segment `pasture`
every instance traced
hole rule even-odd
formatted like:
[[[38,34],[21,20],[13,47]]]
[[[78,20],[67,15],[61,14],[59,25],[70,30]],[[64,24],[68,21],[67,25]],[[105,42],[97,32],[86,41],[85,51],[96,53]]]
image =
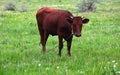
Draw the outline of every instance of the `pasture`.
[[[119,6],[120,0],[106,0],[99,4],[97,4],[97,7],[96,12],[92,12],[78,13],[80,14],[75,13],[77,8],[76,9],[77,1],[79,0],[61,0],[61,2],[60,2],[56,0],[49,1],[51,0],[25,0],[27,1],[21,0],[14,0],[17,4],[18,9],[21,4],[25,4],[28,5],[29,10],[30,11],[21,13],[17,11],[4,11],[3,8],[4,5],[7,0],[1,0],[0,3],[0,75],[120,75],[120,4]],[[41,51],[41,44],[39,47],[39,36],[38,29],[37,27],[35,14],[38,9],[43,6],[47,6],[55,8],[67,10],[71,11],[74,15],[81,15],[85,17],[90,19],[89,23],[83,26],[82,35],[82,37],[73,37],[71,52],[72,56],[71,57],[67,56],[67,51],[66,42],[64,43],[64,47],[62,50],[62,56],[60,57],[57,55],[58,51],[58,37],[56,36],[50,36],[48,39],[47,44],[46,46],[47,50],[46,54],[42,54]]]

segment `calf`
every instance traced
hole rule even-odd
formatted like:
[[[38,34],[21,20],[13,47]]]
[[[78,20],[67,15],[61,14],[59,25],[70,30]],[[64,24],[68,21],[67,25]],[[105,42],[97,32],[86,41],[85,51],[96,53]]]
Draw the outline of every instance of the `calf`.
[[[71,56],[70,50],[72,41],[73,34],[74,35],[77,37],[80,37],[81,36],[82,26],[84,24],[89,22],[89,19],[81,17],[82,16],[73,16],[72,13],[68,12],[70,11],[64,10],[60,10],[47,7],[42,7],[44,8],[39,9],[36,14],[36,18],[38,26],[38,28],[40,35],[41,38],[39,39],[42,41],[40,41],[42,45],[42,52],[45,53],[46,51],[46,42],[49,35],[49,34],[55,36],[53,35],[58,35],[59,43],[59,51],[58,55],[62,56],[61,55],[61,51],[63,47],[63,40],[64,38],[67,42],[67,45],[68,55]]]

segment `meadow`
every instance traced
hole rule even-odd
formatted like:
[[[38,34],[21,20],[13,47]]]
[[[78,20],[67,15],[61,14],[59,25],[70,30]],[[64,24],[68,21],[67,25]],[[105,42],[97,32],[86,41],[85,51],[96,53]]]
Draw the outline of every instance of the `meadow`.
[[[28,5],[29,11],[27,12],[23,12],[23,13],[16,11],[5,11],[4,12],[3,7],[7,0],[1,0],[0,3],[0,56],[0,75],[120,75],[120,4],[119,6],[120,0],[106,0],[99,4],[97,4],[97,8],[95,12],[75,13],[77,8],[76,7],[78,0],[61,0],[61,3],[57,0],[51,0],[53,1],[47,0],[24,0],[13,0],[16,2],[18,9],[21,4],[25,4]],[[46,54],[42,54],[41,51],[41,45],[39,45],[39,39],[40,41],[35,15],[37,10],[43,6],[47,6],[55,8],[67,10],[71,11],[74,15],[81,15],[90,19],[89,23],[83,26],[82,35],[82,37],[73,37],[72,47],[71,48],[71,52],[72,56],[67,56],[67,53],[66,42],[64,43],[64,47],[62,50],[62,56],[60,57],[57,55],[58,51],[58,37],[56,36],[49,36],[47,43],[47,50]]]

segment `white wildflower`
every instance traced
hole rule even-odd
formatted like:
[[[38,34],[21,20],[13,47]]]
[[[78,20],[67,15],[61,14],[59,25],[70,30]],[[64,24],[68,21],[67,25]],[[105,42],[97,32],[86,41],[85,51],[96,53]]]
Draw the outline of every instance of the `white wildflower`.
[[[57,66],[57,69],[59,69],[59,66]]]
[[[116,68],[116,64],[114,64],[113,67]]]
[[[116,62],[113,66],[115,69],[117,65],[117,64]]]
[[[41,65],[42,64],[38,64],[39,68]]]
[[[118,74],[120,74],[120,71],[115,72]]]
[[[46,69],[47,70],[49,70],[48,66]]]
[[[114,63],[115,63],[115,60],[111,61]]]
[[[81,71],[80,70],[80,74],[83,74],[85,72]]]

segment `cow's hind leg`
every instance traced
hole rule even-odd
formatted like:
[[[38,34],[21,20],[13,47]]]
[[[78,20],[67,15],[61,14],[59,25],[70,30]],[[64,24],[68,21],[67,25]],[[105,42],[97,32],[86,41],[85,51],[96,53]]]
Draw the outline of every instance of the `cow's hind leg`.
[[[40,32],[40,42],[42,45],[44,38],[44,31],[42,29],[38,32]]]
[[[46,42],[49,35],[50,34],[45,33],[47,32],[41,31],[40,34],[41,37],[40,41],[42,45],[42,52],[45,53],[46,51]]]
[[[43,53],[47,52],[46,51],[46,42],[48,38],[49,34],[48,35],[45,31],[43,36],[41,36],[41,38],[42,50]]]
[[[63,37],[62,36],[58,36],[59,40],[59,51],[58,55],[61,56],[61,51],[63,47]]]

